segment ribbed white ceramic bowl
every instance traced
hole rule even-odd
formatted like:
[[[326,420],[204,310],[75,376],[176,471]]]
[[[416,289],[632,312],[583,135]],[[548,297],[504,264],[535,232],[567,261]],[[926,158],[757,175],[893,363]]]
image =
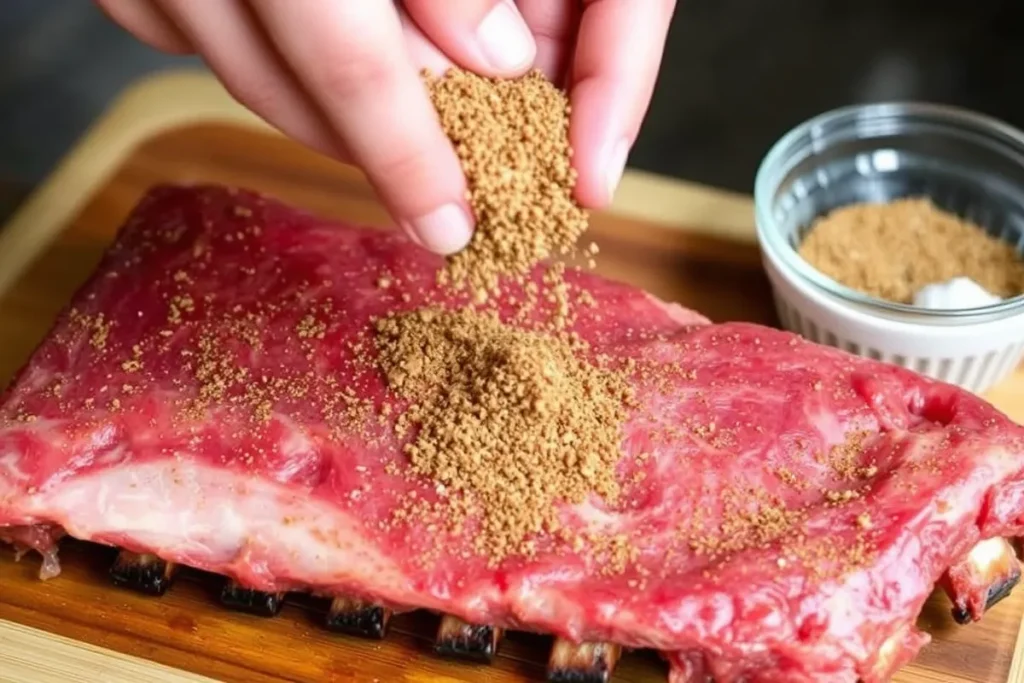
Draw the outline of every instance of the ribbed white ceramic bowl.
[[[758,240],[782,325],[812,340],[899,365],[979,393],[985,391],[1014,371],[1024,355],[1024,296],[986,307],[938,311],[881,301],[854,291],[819,273],[798,255],[796,247],[815,219],[837,207],[858,202],[882,202],[904,197],[930,197],[937,206],[971,220],[1024,251],[1024,134],[1001,122],[960,109],[924,104],[879,104],[838,109],[805,122],[784,136],[765,157],[756,178],[755,197]]]

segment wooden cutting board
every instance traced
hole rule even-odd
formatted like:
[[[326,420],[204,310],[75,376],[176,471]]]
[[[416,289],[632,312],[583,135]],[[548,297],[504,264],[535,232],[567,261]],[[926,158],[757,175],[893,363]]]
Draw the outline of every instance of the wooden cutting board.
[[[228,612],[216,603],[213,584],[199,577],[180,581],[163,598],[148,598],[111,588],[105,575],[113,556],[106,550],[72,541],[62,551],[63,574],[48,582],[38,581],[36,558],[15,562],[10,551],[0,548],[0,681],[195,681],[204,676],[231,681],[522,681],[542,678],[549,640],[515,633],[504,642],[496,662],[488,667],[439,660],[429,650],[437,618],[420,613],[397,618],[390,636],[382,642],[368,642],[324,633],[309,610],[290,604],[278,618],[266,619]],[[272,133],[231,101],[209,76],[173,73],[141,83],[113,107],[0,234],[0,387],[6,383],[46,332],[56,314],[95,265],[123,219],[148,186],[163,182],[218,182],[254,188],[326,216],[381,225],[387,220],[360,173],[315,155]],[[600,271],[702,311],[716,320],[740,319],[775,325],[775,316],[753,235],[750,199],[630,171],[623,182],[612,211],[594,217],[593,234],[602,248]],[[920,623],[935,639],[896,679],[905,683],[974,681],[980,683],[1024,682],[1024,667],[1014,658],[1024,604],[1024,588],[994,608],[981,623],[962,628],[951,620],[948,601],[938,594],[926,606]],[[665,667],[653,654],[627,654],[614,680],[655,683],[665,681]],[[1024,375],[1019,374],[991,393],[990,398],[1019,421],[1024,421]]]

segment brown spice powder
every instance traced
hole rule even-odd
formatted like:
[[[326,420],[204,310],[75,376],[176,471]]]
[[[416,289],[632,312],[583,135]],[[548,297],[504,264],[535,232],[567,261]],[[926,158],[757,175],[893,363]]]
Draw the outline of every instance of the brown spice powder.
[[[464,494],[483,517],[476,549],[496,561],[512,554],[531,555],[535,549],[530,535],[558,530],[556,502],[580,503],[593,492],[614,504],[620,494],[614,468],[620,457],[621,428],[632,393],[625,379],[617,373],[590,365],[576,356],[569,341],[541,332],[524,330],[503,324],[495,315],[469,310],[424,309],[377,320],[379,360],[390,388],[400,396],[416,403],[402,416],[419,431],[406,448],[416,474],[427,475],[454,493]]]
[[[703,533],[687,533],[691,550],[698,555],[715,559],[752,549],[762,548],[775,543],[792,544],[806,515],[802,509],[790,509],[781,501],[762,489],[743,490],[728,487],[721,492],[722,510],[720,524],[712,528],[703,527]]]
[[[922,287],[960,277],[968,277],[993,294],[1006,298],[1024,294],[1024,262],[1011,245],[988,234],[980,227],[937,208],[927,199],[906,199],[883,204],[858,204],[837,209],[817,222],[800,245],[799,254],[812,266],[829,277],[860,292],[893,302],[909,304]]]
[[[464,250],[450,257],[440,276],[442,281],[460,288],[469,286],[480,301],[497,288],[502,276],[523,276],[532,266],[551,257],[569,255],[588,226],[588,214],[576,202],[572,193],[578,176],[572,166],[568,132],[570,107],[566,96],[537,70],[517,79],[491,79],[457,69],[450,69],[439,79],[425,73],[428,90],[444,130],[454,146],[468,182],[468,201],[478,223],[472,241]]]
[[[852,430],[844,435],[844,440],[830,448],[825,460],[834,475],[841,480],[853,480],[865,478],[865,468],[861,463],[868,440],[871,436],[871,432],[866,430]]]

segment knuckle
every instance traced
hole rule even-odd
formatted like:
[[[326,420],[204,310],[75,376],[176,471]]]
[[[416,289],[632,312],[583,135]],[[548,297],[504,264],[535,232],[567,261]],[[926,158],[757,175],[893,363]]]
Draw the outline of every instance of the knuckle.
[[[421,188],[431,184],[433,174],[431,164],[426,154],[415,145],[400,145],[395,149],[384,154],[376,161],[374,172],[379,180],[388,184],[406,188]]]
[[[390,88],[396,78],[397,67],[388,57],[366,49],[349,49],[330,59],[326,59],[318,70],[320,86],[335,95],[344,98],[362,96],[368,93]]]

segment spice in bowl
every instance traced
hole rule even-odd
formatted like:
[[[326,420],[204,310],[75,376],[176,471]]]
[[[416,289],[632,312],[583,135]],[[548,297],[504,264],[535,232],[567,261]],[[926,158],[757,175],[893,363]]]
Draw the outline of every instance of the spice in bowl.
[[[934,309],[969,308],[987,305],[1024,293],[1024,261],[1012,245],[989,234],[981,227],[938,208],[927,198],[909,198],[882,204],[861,203],[840,208],[821,218],[814,224],[798,248],[800,256],[822,273],[851,289],[887,301]]]

